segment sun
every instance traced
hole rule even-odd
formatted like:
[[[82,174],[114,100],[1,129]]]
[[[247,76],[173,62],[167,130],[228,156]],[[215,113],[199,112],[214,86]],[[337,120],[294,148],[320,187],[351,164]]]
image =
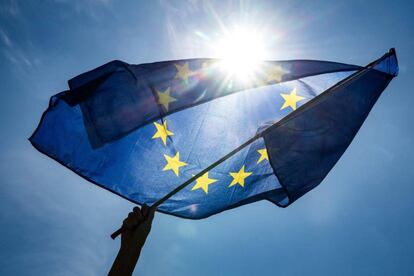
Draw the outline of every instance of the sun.
[[[228,31],[213,44],[213,50],[215,54],[220,60],[219,67],[227,72],[231,78],[235,78],[239,81],[245,82],[254,82],[255,76],[260,69],[262,62],[265,58],[267,53],[264,41],[264,34],[260,33],[256,28],[237,27]]]

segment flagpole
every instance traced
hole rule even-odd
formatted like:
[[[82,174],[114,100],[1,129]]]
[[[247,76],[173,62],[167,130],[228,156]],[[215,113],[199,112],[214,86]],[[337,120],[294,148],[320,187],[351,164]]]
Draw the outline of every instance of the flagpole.
[[[239,151],[254,141],[262,136],[263,132],[257,134],[248,140],[244,143],[233,150],[209,166],[204,169],[200,172],[189,179],[177,187],[160,199],[154,203],[151,207],[152,208],[156,208],[159,206],[175,194],[193,182],[198,178],[202,176],[209,171],[214,168],[221,163],[225,161]],[[111,238],[114,239],[126,229],[123,225],[122,227],[117,230],[113,233],[111,234]]]
[[[294,116],[299,113],[307,107],[313,102],[321,97],[326,96],[328,92],[332,91],[337,88],[358,77],[362,74],[371,69],[378,63],[388,57],[395,54],[395,49],[391,48],[388,53],[384,55],[380,58],[370,63],[356,72],[339,82],[322,93],[314,98],[306,104],[298,108],[296,111],[289,114],[281,120],[277,122],[251,138],[244,143],[227,154],[197,174],[180,185],[160,199],[153,204],[150,208],[156,208],[159,206],[171,197],[180,191],[198,178],[202,176],[209,171],[214,168],[221,163],[225,161],[239,151],[256,140],[264,135],[268,131],[283,124]],[[123,226],[110,235],[113,240],[125,230],[125,226]]]

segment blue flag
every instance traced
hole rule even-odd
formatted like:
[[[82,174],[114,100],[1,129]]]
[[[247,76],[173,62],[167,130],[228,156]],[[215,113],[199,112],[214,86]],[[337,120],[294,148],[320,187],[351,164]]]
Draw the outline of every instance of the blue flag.
[[[266,199],[284,208],[318,185],[329,172],[349,145],[381,93],[399,70],[395,52],[392,48],[389,53],[365,67],[332,62],[303,60],[263,62],[253,81],[247,82],[239,81],[222,70],[219,59],[191,59],[132,65],[119,61],[113,61],[69,80],[70,89],[53,96],[36,130],[29,140],[35,148],[89,181],[138,204],[152,204],[185,182],[190,183],[159,206],[158,211],[186,218],[198,219],[245,204]]]

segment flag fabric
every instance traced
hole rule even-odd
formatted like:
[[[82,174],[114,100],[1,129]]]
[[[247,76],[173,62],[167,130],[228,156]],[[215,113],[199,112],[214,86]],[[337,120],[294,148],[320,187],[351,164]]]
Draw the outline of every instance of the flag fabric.
[[[258,200],[268,200],[284,208],[318,185],[329,172],[349,145],[381,93],[399,70],[395,52],[392,48],[389,53],[365,67],[333,62],[304,60],[264,62],[254,78],[248,82],[238,80],[224,72],[216,59],[190,59],[132,65],[119,61],[113,61],[69,80],[70,89],[53,96],[30,140],[35,148],[89,181],[137,204],[152,204],[177,187],[247,141],[247,145],[230,157],[199,177],[159,206],[158,211],[182,217],[197,219]]]

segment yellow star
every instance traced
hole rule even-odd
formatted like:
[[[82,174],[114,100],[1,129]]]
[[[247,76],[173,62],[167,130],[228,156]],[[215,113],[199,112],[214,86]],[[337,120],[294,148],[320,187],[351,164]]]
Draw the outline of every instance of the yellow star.
[[[284,75],[289,72],[285,70],[280,66],[272,66],[268,72],[267,75],[267,82],[275,82],[277,83],[281,81],[283,76]]]
[[[244,187],[244,182],[245,178],[246,178],[252,174],[251,172],[245,172],[244,170],[245,166],[243,165],[239,172],[231,172],[230,174],[233,178],[233,180],[228,187],[230,187],[236,184],[238,184],[243,187]]]
[[[296,88],[294,88],[291,92],[290,94],[283,94],[282,92],[281,96],[283,97],[285,101],[282,107],[281,106],[281,110],[290,106],[293,110],[296,110],[297,106],[297,102],[306,98],[297,95]]]
[[[155,126],[157,130],[156,132],[152,137],[152,139],[161,138],[161,139],[165,146],[166,144],[167,135],[168,136],[172,136],[173,134],[172,132],[167,129],[167,124],[166,120],[164,120],[162,125],[155,122],[154,123]]]
[[[268,158],[268,154],[266,148],[262,148],[264,149],[259,149],[258,151],[260,155],[260,157],[258,161],[257,160],[257,164],[258,164],[264,160],[269,160]]]
[[[207,195],[208,193],[208,185],[209,185],[217,181],[216,179],[209,178],[208,173],[207,171],[205,174],[204,174],[200,177],[196,179],[196,183],[192,188],[192,190],[200,189],[201,188]]]
[[[158,104],[162,105],[166,111],[168,111],[170,102],[174,102],[178,100],[177,99],[173,97],[170,96],[170,89],[169,87],[164,91],[163,92],[156,89]]]
[[[165,160],[166,158],[167,163],[163,169],[163,171],[169,170],[173,170],[173,172],[177,175],[175,176],[179,176],[179,169],[180,167],[188,165],[188,164],[179,160],[179,153],[178,151],[174,157],[167,156],[169,155],[164,154]]]
[[[183,80],[187,83],[190,76],[194,74],[194,72],[189,69],[189,65],[187,61],[184,65],[176,64],[174,64],[178,72],[176,73],[175,78],[177,79],[181,78]]]

